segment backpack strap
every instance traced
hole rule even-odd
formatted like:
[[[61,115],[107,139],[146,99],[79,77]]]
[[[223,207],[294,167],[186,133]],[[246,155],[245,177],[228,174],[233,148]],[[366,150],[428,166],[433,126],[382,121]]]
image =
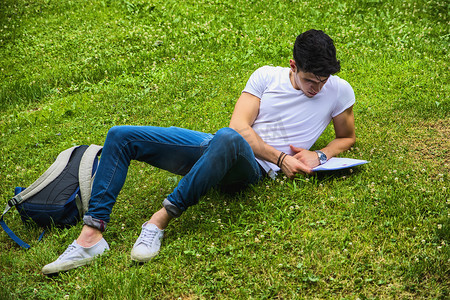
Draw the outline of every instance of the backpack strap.
[[[13,241],[14,241],[20,246],[24,248],[29,249],[30,247],[30,245],[25,242],[18,237],[13,232],[6,224],[3,219],[3,214],[0,219],[0,224],[3,229]],[[6,210],[4,213],[5,213],[8,211]]]
[[[6,224],[3,219],[3,214],[0,219],[0,224],[3,229],[13,241],[14,241],[20,246],[26,249],[30,249],[30,245],[25,242],[16,235],[14,233]],[[43,230],[38,239],[39,242],[42,239],[45,232],[45,230]]]
[[[94,179],[97,166],[97,161],[96,160],[102,149],[102,146],[94,145],[90,145],[86,150],[83,155],[80,162],[79,169],[79,183],[80,189],[81,199],[83,206],[83,212],[80,211],[83,215],[88,209],[91,192],[92,184]]]
[[[8,201],[8,205],[11,207],[21,203],[39,192],[51,182],[59,176],[64,169],[68,163],[74,149],[79,146],[75,146],[65,150],[58,155],[54,163],[34,182],[30,186]]]

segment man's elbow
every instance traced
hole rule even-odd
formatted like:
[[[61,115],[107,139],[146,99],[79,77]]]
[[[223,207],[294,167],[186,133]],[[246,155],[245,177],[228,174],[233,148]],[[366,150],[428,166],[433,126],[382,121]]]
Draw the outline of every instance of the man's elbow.
[[[341,142],[342,148],[343,151],[348,150],[356,143],[356,137],[353,133],[352,135],[343,136],[341,137],[337,137]]]
[[[348,141],[347,150],[351,148],[356,142],[356,137],[357,136],[353,135],[352,136],[347,138]]]
[[[356,142],[356,135],[353,135],[350,139],[350,147],[354,145]]]
[[[228,127],[233,129],[242,135],[242,133],[243,133],[249,130],[250,126],[248,126],[248,124],[242,122],[236,121],[231,120]]]
[[[238,132],[239,132],[239,126],[237,126],[237,124],[235,122],[231,121],[230,122],[228,127],[233,129]]]

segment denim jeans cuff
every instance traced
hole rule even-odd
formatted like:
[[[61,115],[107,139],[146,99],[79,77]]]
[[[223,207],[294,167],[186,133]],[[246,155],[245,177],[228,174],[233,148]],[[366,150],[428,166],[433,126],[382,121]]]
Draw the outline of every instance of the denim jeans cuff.
[[[164,199],[163,203],[162,203],[168,214],[173,218],[175,218],[180,217],[183,212],[182,210],[172,203],[167,199]]]
[[[107,224],[105,221],[93,218],[92,216],[86,215],[83,218],[84,225],[95,228],[103,232],[106,230],[106,226]]]

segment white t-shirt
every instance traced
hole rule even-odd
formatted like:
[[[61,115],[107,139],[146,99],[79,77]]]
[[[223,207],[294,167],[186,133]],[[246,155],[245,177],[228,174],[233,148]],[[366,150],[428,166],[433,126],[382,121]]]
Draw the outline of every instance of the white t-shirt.
[[[243,91],[260,98],[260,104],[259,113],[252,127],[264,142],[280,151],[292,155],[289,145],[309,149],[316,141],[334,117],[353,105],[355,101],[355,97],[352,87],[344,80],[332,74],[319,93],[312,98],[308,98],[301,90],[297,90],[292,86],[289,75],[290,68],[265,66],[256,70],[249,79]],[[270,162],[256,159],[269,175],[281,169],[277,166]]]

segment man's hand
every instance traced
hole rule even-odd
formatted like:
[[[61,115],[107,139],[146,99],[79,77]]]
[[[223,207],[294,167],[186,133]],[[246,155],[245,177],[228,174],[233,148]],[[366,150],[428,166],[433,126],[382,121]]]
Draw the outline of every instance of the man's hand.
[[[296,154],[292,156],[302,163],[310,168],[313,168],[319,165],[320,163],[317,153],[313,151],[311,151],[301,148],[296,147],[292,145],[290,145],[291,150]]]
[[[312,168],[307,165],[301,161],[295,158],[295,156],[286,155],[286,156],[283,161],[281,167],[282,172],[288,177],[292,179],[293,178],[294,178],[296,174],[300,174],[304,175],[307,174],[311,174],[313,173]]]

